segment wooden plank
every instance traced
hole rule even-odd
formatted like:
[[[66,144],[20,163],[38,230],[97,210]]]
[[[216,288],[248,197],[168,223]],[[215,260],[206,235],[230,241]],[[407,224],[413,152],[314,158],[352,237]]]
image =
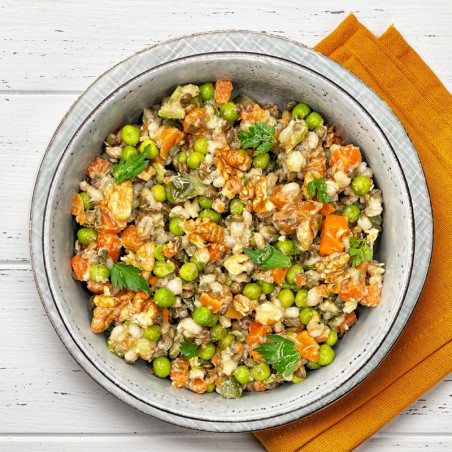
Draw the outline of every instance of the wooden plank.
[[[40,434],[86,433],[113,434],[126,434],[131,433],[157,435],[173,435],[172,440],[181,435],[193,435],[192,431],[173,426],[143,414],[118,400],[94,382],[74,361],[58,338],[45,314],[34,285],[31,270],[22,268],[13,270],[0,270],[0,291],[3,301],[0,305],[0,323],[7,326],[0,330],[0,338],[2,361],[0,368],[0,417],[4,420],[0,425],[0,435],[25,433]],[[384,430],[388,433],[408,432],[413,431],[424,434],[439,432],[452,432],[450,421],[452,382],[452,376],[435,387],[392,421]]]
[[[38,169],[46,148],[55,130],[65,113],[76,99],[77,95],[19,95],[1,94],[0,99],[0,125],[0,143],[3,168],[7,168],[0,179],[0,203],[2,210],[0,217],[0,261],[4,261],[16,263],[29,263],[28,240],[28,220],[33,187]]]
[[[61,2],[18,0],[4,0],[0,6],[0,90],[83,90],[96,78],[113,65],[144,47],[182,35],[218,29],[247,29],[271,33],[299,41],[312,46],[332,31],[347,14],[353,12],[376,34],[381,34],[393,22],[450,89],[452,85],[452,74],[450,70],[450,28],[451,2],[440,0],[430,0],[427,15],[425,4],[420,2],[380,2],[367,6],[352,0],[343,0],[340,5],[334,0],[323,1],[321,7],[316,3],[281,0],[277,4],[272,0],[245,3],[240,0],[206,5],[206,1],[194,0],[187,2],[161,2],[157,8],[145,0],[134,1],[132,5],[126,0],[112,2],[77,0]],[[80,11],[90,11],[81,18]]]
[[[377,433],[377,434],[372,437],[356,449],[355,452],[389,451],[410,452],[418,450],[423,450],[427,449],[437,451],[448,451],[452,450],[452,436],[439,434],[438,435],[426,436],[416,434],[406,435],[396,435],[384,436]]]

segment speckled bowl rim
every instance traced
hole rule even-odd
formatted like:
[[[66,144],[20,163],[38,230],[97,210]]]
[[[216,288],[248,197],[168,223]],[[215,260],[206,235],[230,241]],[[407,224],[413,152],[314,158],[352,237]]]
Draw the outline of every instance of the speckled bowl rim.
[[[194,425],[187,425],[187,417],[181,417],[176,413],[166,412],[166,416],[160,409],[157,413],[151,412],[148,408],[145,412],[149,413],[161,419],[187,427],[197,428],[209,430],[222,431],[242,431],[253,430],[272,427],[294,420],[301,416],[296,414],[299,410],[294,410],[289,413],[283,413],[270,419],[265,419],[255,420],[248,423],[240,422],[239,425],[230,420],[220,423],[216,421],[213,423],[217,425],[213,429],[210,421],[196,419],[196,417],[192,418],[192,421],[196,421]],[[307,415],[330,404],[347,393],[357,384],[369,375],[373,369],[377,366],[388,352],[395,342],[398,336],[403,329],[404,324],[399,324],[398,332],[392,339],[390,345],[387,341],[389,333],[383,338],[379,347],[385,346],[386,348],[385,353],[377,363],[370,364],[370,360],[364,363],[355,371],[358,373],[364,369],[366,370],[356,383],[348,389],[345,384],[342,388],[333,389],[330,393],[338,393],[331,401],[327,401],[323,404],[318,401],[313,402],[309,405],[313,405],[319,404],[316,409],[302,415]],[[67,340],[73,341],[73,345],[77,343],[74,338],[68,338],[66,335],[69,331],[64,332],[59,330],[60,325],[56,324],[59,323],[55,318],[55,313],[53,310],[49,310],[48,301],[47,299],[41,291],[40,284],[42,285],[43,282],[41,277],[42,275],[37,272],[35,263],[36,257],[33,251],[35,242],[32,235],[31,238],[31,252],[34,272],[36,281],[41,298],[51,320],[55,328],[66,346]],[[73,347],[68,347],[69,350],[80,364],[91,376],[108,390],[114,393],[111,388],[93,374],[92,369],[79,359],[78,353],[74,354]],[[43,169],[47,155],[50,151],[54,142],[54,140],[65,120],[77,103],[77,101],[65,117],[55,133],[43,159],[43,160],[37,180],[36,185],[38,185],[39,179],[42,174]],[[35,205],[36,191],[34,192],[30,226],[30,233],[33,233],[35,213],[33,208]],[[363,110],[372,118],[372,116],[362,104],[342,87],[338,86],[345,94],[351,96],[353,100],[360,104]],[[412,304],[411,302],[411,307],[405,314],[406,322],[415,306],[416,298]],[[195,36],[186,37],[170,41],[159,46],[165,46],[172,42],[176,42],[182,39],[188,40],[186,39],[194,38],[200,35],[193,35]],[[128,400],[124,400],[123,394],[119,394],[113,394],[130,404],[140,409],[140,407]],[[119,385],[108,376],[104,375],[109,381],[116,385],[117,389],[121,392]],[[296,61],[288,61],[303,66],[303,68],[312,71],[313,69],[302,64]],[[209,37],[214,36],[224,36],[224,33],[212,32]],[[383,137],[387,138],[385,133],[381,129],[376,121],[374,121],[376,126],[379,128]],[[139,55],[152,49],[150,48],[137,53],[135,56]],[[143,72],[152,71],[155,67],[161,65],[155,65]],[[325,75],[315,70],[313,71],[323,77],[329,79]],[[249,32],[225,32],[229,34],[246,33]],[[269,37],[268,35],[249,33],[251,35],[264,36]],[[300,47],[311,52],[313,51],[298,44],[296,44]],[[172,61],[178,59],[178,60],[187,58],[183,56],[179,58],[172,58]],[[387,141],[388,147],[392,149],[389,138]],[[238,52],[234,50],[237,53],[252,53],[256,54],[256,52]],[[274,37],[270,37],[274,39],[285,41],[280,38]],[[135,57],[133,56],[124,61],[132,60]],[[90,86],[93,87],[99,80],[99,79]],[[392,151],[396,160],[398,161],[396,154]],[[329,81],[337,86],[335,82],[330,79]],[[90,364],[95,367],[95,363],[90,361]],[[92,114],[100,105],[99,105],[90,113]],[[407,186],[407,192],[410,196],[410,191]],[[345,69],[335,63],[334,64],[338,66],[343,70]],[[62,157],[65,151],[60,151]],[[429,201],[428,191],[426,192],[428,201]],[[122,388],[122,390],[127,392],[127,388]],[[104,75],[106,75],[115,68],[113,68]],[[56,307],[58,303],[54,303],[53,306]],[[409,288],[405,287],[405,292]],[[164,65],[169,64],[166,61]],[[293,414],[292,416],[286,417],[291,414]],[[139,75],[135,75],[132,79]],[[113,91],[109,96],[113,95]],[[276,57],[282,59],[286,58]],[[122,82],[120,86],[124,85]],[[403,171],[401,173],[404,177]],[[413,245],[413,252],[414,250],[414,243]],[[398,308],[401,309],[402,305]],[[153,47],[159,47],[158,45]],[[212,53],[218,53],[217,51]],[[269,56],[275,56],[274,54]],[[322,58],[325,58],[322,54]],[[48,209],[44,209],[45,212]],[[46,267],[44,264],[44,270]],[[302,407],[306,409],[306,406]],[[217,424],[223,424],[221,426]],[[131,81],[129,80],[126,84]],[[425,275],[423,279],[425,280]],[[123,62],[118,64],[125,63]]]

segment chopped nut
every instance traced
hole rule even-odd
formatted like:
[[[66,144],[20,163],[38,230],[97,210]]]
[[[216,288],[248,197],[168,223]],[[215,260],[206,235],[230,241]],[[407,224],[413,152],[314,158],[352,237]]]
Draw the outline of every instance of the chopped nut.
[[[108,186],[105,192],[105,197],[108,209],[110,210],[115,219],[121,222],[126,221],[130,216],[132,209],[132,204],[134,196],[132,181],[128,179],[127,180],[118,185],[114,183]]]
[[[233,307],[244,316],[250,315],[254,309],[255,310],[259,305],[259,304],[257,300],[252,300],[245,296],[240,294],[236,295],[235,296],[233,302]]]

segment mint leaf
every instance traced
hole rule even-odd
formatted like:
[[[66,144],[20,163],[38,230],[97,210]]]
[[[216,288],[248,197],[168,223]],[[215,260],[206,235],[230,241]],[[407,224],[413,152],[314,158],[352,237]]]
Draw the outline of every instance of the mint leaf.
[[[142,291],[150,294],[151,292],[150,288],[146,280],[139,274],[143,271],[141,269],[131,265],[123,264],[119,263],[115,263],[111,272],[111,281],[113,286],[122,289],[127,288],[136,291]]]
[[[196,344],[195,344],[190,340],[188,338],[184,338],[184,340],[180,345],[180,351],[183,355],[189,359],[190,359],[197,356],[198,355],[197,348]]]
[[[264,250],[257,249],[253,250],[245,248],[242,248],[242,251],[255,263],[261,266],[262,269],[271,270],[269,269],[285,268],[291,266],[291,262],[290,258],[271,246],[267,245]]]

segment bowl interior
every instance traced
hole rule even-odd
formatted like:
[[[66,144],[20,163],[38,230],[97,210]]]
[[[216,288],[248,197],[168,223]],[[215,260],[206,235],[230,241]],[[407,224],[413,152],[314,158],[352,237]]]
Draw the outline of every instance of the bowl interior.
[[[150,69],[113,92],[98,106],[92,105],[93,111],[78,130],[65,150],[55,173],[46,206],[43,239],[46,270],[55,304],[69,332],[85,356],[115,385],[144,404],[182,416],[213,422],[240,422],[268,418],[302,407],[312,406],[312,412],[326,405],[322,401],[339,389],[344,381],[355,377],[359,381],[366,376],[360,374],[361,368],[376,352],[383,342],[401,307],[409,279],[413,254],[413,230],[411,205],[405,181],[396,156],[380,128],[361,105],[332,81],[301,65],[278,58],[254,54],[228,52],[187,57]],[[128,364],[107,351],[105,336],[93,334],[90,329],[91,313],[88,302],[88,294],[82,284],[72,279],[70,266],[76,229],[71,214],[72,195],[78,191],[78,182],[84,178],[87,167],[94,157],[101,154],[105,136],[125,124],[138,122],[144,108],[159,102],[179,84],[193,83],[197,84],[223,78],[232,79],[234,86],[234,94],[246,93],[261,103],[275,103],[281,108],[290,100],[295,99],[306,103],[337,127],[345,141],[359,146],[365,159],[373,170],[375,183],[383,191],[384,205],[384,228],[375,255],[377,259],[385,263],[386,273],[381,303],[377,308],[361,310],[358,322],[345,336],[336,347],[336,358],[333,364],[311,373],[301,385],[286,384],[273,391],[258,393],[247,393],[241,400],[225,400],[215,394],[198,395],[187,390],[173,388],[169,381],[150,376],[144,363]]]

